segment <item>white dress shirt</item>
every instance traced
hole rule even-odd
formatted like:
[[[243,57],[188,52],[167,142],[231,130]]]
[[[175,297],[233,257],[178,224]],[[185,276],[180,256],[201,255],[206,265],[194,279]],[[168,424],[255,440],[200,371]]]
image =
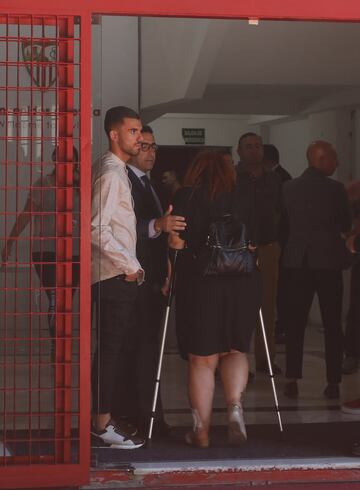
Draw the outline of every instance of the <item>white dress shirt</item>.
[[[130,184],[125,163],[111,152],[107,151],[93,169],[92,196],[91,238],[92,246],[92,284],[121,274],[130,275],[142,268],[136,257],[136,219],[134,211]]]

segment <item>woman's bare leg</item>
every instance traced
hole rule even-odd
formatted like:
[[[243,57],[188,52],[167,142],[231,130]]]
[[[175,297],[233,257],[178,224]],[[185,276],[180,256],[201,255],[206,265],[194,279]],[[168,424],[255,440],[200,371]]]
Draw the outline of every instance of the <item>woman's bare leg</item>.
[[[189,353],[188,380],[188,389],[190,404],[193,412],[194,422],[194,430],[201,434],[208,435],[211,419],[212,407],[215,384],[215,372],[219,359],[219,354],[207,356],[197,356]]]
[[[228,439],[231,444],[242,445],[247,439],[247,435],[242,406],[242,395],[246,388],[248,378],[249,366],[246,354],[236,351],[220,354],[220,358],[219,365],[221,377],[223,384],[224,392],[227,405],[228,429]]]
[[[238,351],[232,351],[220,354],[219,367],[222,382],[227,405],[240,403],[242,394],[245,391],[248,379],[249,365],[247,355]]]

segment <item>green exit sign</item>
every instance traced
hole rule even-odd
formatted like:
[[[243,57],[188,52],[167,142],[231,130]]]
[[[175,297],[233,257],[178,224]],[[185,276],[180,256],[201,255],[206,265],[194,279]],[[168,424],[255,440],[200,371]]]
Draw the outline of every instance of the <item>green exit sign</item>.
[[[203,128],[182,128],[182,134],[185,144],[202,145],[206,144],[205,143],[205,129]]]

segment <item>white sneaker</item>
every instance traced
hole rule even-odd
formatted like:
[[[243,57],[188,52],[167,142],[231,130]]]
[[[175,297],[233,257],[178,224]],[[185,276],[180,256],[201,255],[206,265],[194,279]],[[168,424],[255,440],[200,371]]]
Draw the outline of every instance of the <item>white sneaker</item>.
[[[135,436],[131,436],[120,429],[114,422],[115,421],[110,420],[106,426],[104,430],[97,431],[93,426],[91,429],[91,434],[99,441],[102,446],[113,448],[122,449],[134,449],[142,447],[145,443],[145,440],[139,437]]]
[[[240,445],[246,442],[247,438],[247,434],[244,419],[243,410],[241,405],[237,404],[231,404],[228,408],[228,440],[230,444],[235,445]]]

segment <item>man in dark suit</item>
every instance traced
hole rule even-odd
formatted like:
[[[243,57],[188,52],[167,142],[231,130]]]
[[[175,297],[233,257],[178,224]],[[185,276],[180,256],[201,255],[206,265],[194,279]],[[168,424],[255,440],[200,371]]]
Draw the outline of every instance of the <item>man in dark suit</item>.
[[[165,303],[164,298],[167,288],[168,274],[167,233],[182,231],[186,225],[183,217],[171,215],[172,205],[164,214],[157,194],[147,174],[151,171],[155,163],[157,147],[152,130],[149,126],[144,126],[142,130],[143,141],[140,145],[140,152],[130,160],[127,166],[137,224],[137,238],[136,255],[145,271],[145,281],[139,288],[136,302],[132,317],[132,328],[130,336],[127,338],[125,351],[119,367],[119,387],[122,387],[119,394],[119,415],[125,416],[146,435],[151,413],[152,403],[159,352],[159,335]],[[166,431],[161,402],[161,397],[159,397],[154,433],[162,434]]]
[[[279,263],[279,270],[277,290],[277,321],[275,329],[275,341],[277,344],[281,344],[285,343],[285,328],[284,313],[286,310],[286,297],[285,292],[286,284],[284,281],[284,273],[282,263],[282,253],[287,239],[288,229],[287,220],[281,215],[279,223],[279,232],[278,239],[281,251]],[[274,144],[263,144],[264,156],[263,163],[267,169],[277,174],[283,184],[292,178],[288,171],[280,164],[280,155],[278,150]]]
[[[315,292],[318,296],[323,324],[325,332],[325,352],[327,383],[324,394],[329,399],[339,398],[339,384],[341,380],[341,369],[343,349],[343,338],[341,322],[343,289],[342,271],[346,260],[346,247],[342,235],[351,229],[351,219],[347,196],[343,184],[329,178],[335,171],[338,165],[337,153],[330,143],[323,141],[316,141],[310,145],[307,151],[308,167],[300,177],[288,182],[284,186],[284,203],[289,221],[289,235],[283,256],[283,264],[286,269],[287,297],[286,348],[286,375],[289,380],[285,387],[285,395],[295,399],[298,395],[297,380],[302,377],[302,368],[304,335],[309,312]]]
[[[275,364],[275,314],[280,250],[279,243],[279,220],[282,211],[281,198],[281,180],[275,173],[265,168],[263,160],[263,143],[260,135],[250,132],[240,136],[238,144],[238,153],[240,161],[237,167],[237,185],[239,192],[247,198],[256,212],[267,217],[266,226],[262,226],[259,232],[257,245],[258,261],[263,280],[263,287],[262,310],[273,372],[277,375],[281,373],[280,367]],[[259,322],[255,335],[255,353],[256,371],[261,372],[268,372],[267,358]]]

